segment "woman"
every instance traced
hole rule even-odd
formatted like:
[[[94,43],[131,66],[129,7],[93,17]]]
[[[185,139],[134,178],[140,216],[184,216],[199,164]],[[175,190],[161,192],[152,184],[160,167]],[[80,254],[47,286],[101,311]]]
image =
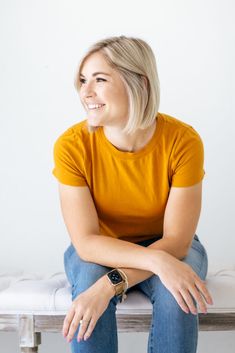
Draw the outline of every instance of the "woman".
[[[80,62],[76,75],[75,84],[87,115],[85,120],[70,127],[55,141],[54,152],[55,167],[52,172],[59,181],[59,192],[63,217],[72,242],[64,254],[65,271],[72,288],[72,305],[64,320],[63,333],[69,342],[73,353],[116,353],[118,349],[116,318],[115,314],[118,301],[123,300],[131,289],[139,289],[148,297],[154,307],[148,343],[148,353],[196,353],[198,333],[198,309],[206,314],[206,303],[212,304],[212,299],[205,285],[208,264],[206,251],[195,233],[201,209],[202,180],[205,173],[203,167],[203,144],[199,135],[191,126],[175,118],[159,112],[159,82],[154,54],[148,44],[141,39],[122,36],[107,38],[96,43],[91,47]]]

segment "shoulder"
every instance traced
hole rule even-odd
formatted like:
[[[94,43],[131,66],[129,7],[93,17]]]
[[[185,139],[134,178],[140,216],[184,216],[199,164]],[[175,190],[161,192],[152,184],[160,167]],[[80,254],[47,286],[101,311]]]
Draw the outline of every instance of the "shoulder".
[[[57,140],[71,141],[71,142],[76,140],[77,137],[82,138],[86,138],[86,135],[87,137],[89,133],[86,124],[86,120],[81,121],[81,122],[74,124],[66,129],[65,131],[61,133],[62,134],[58,136]]]
[[[55,149],[56,148],[61,146],[69,148],[75,147],[76,148],[80,147],[85,146],[89,140],[89,134],[90,134],[87,127],[87,120],[86,120],[81,121],[81,122],[74,124],[68,128],[62,133],[58,136],[54,144]]]
[[[191,186],[200,182],[203,178],[205,173],[204,168],[204,149],[202,140],[198,132],[190,125],[178,119],[165,114],[163,114],[163,119],[164,125],[163,132],[165,144],[168,148],[169,156],[169,175],[170,185],[176,187],[184,187]]]
[[[183,121],[177,118],[164,113],[160,113],[161,119],[162,117],[163,127],[163,131],[165,136],[170,138],[171,140],[175,142],[179,141],[183,142],[182,139],[188,140],[189,139],[194,139],[200,141],[198,142],[202,142],[201,138],[199,134],[195,129],[195,128]]]

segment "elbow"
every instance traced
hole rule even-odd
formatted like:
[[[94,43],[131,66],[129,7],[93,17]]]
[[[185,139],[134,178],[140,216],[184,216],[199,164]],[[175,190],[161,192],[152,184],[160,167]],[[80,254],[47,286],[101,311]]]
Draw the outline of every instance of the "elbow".
[[[76,251],[78,256],[79,256],[81,260],[85,261],[89,261],[87,251],[87,247],[85,243],[85,241],[78,240],[80,241],[74,241],[72,242],[74,247]]]
[[[187,256],[188,252],[183,252],[179,254],[178,259],[181,260],[182,260]]]
[[[178,239],[170,238],[165,238],[166,244],[167,244],[169,249],[170,249],[171,254],[180,260],[184,259],[187,255],[189,251],[191,244],[190,244],[187,242],[179,242],[179,240]]]
[[[171,254],[175,257],[180,260],[183,260],[187,255],[188,253],[189,252],[184,249],[175,249],[175,251],[171,251],[173,252]]]
[[[188,254],[191,247],[191,244],[190,246],[186,246],[182,249],[181,250],[180,254],[178,255],[180,255],[179,259],[181,260],[185,258],[185,256],[186,258]]]
[[[177,240],[177,245],[175,242],[175,248],[177,255],[177,256],[179,260],[183,260],[188,254],[190,250],[192,241],[186,241],[182,242],[182,240],[180,246]]]

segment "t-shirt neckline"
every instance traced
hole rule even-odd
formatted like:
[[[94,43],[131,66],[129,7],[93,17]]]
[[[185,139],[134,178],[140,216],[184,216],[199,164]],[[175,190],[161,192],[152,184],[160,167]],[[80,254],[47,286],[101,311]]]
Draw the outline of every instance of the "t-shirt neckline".
[[[160,114],[159,112],[156,118],[156,127],[153,135],[146,145],[141,149],[138,151],[134,152],[122,151],[117,149],[106,137],[102,126],[99,127],[97,131],[99,139],[101,140],[101,143],[104,143],[106,147],[109,152],[117,157],[124,159],[133,159],[138,158],[147,154],[155,148],[157,144],[158,138],[162,125],[162,118]]]

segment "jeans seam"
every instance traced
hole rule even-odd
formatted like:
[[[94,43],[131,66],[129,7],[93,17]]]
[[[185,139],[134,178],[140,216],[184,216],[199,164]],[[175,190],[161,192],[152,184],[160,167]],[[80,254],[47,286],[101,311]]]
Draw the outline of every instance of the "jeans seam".
[[[153,305],[151,325],[150,334],[150,342],[149,346],[150,348],[150,352],[147,353],[153,353],[153,337],[154,325],[155,309],[154,305]]]
[[[192,244],[192,248],[196,251],[198,251],[201,255],[202,256],[200,270],[198,272],[198,276],[201,277],[203,266],[204,268],[204,262],[207,257],[207,255],[206,251],[204,247],[199,240],[199,243],[201,247],[201,249],[197,249],[199,248],[196,246],[194,247]]]
[[[206,256],[206,252],[205,251],[202,258],[200,270],[198,276],[201,278],[203,266],[204,266],[204,261],[207,255]]]

